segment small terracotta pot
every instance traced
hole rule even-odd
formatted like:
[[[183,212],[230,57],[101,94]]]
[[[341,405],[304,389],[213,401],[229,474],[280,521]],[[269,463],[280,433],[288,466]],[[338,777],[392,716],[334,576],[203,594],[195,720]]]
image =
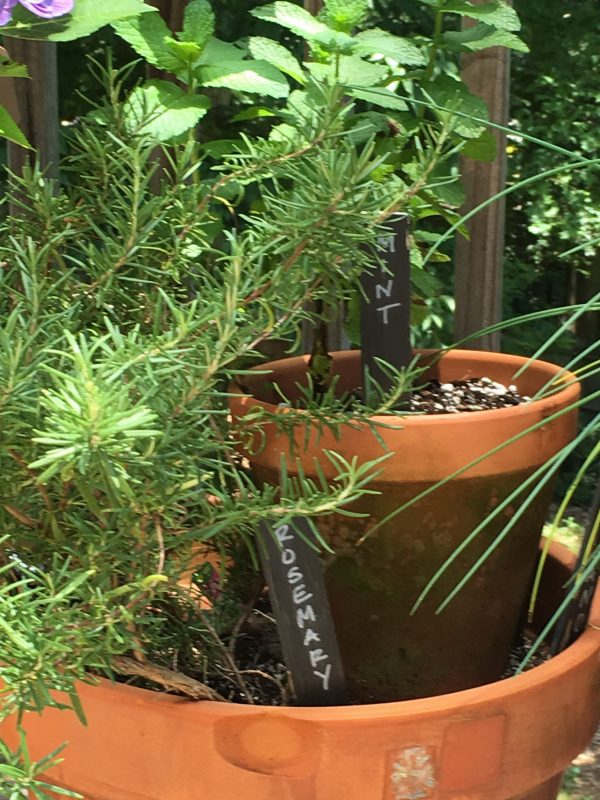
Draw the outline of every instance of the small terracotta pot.
[[[47,778],[92,800],[338,800],[534,800],[555,800],[562,771],[592,738],[600,717],[600,596],[597,592],[588,627],[576,643],[554,659],[519,676],[461,692],[426,699],[362,706],[316,708],[277,708],[190,701],[102,680],[99,685],[78,687],[89,724],[84,728],[73,713],[48,709],[41,715],[31,713],[24,716],[32,758],[39,758],[66,740],[65,762],[51,771]],[[541,623],[559,601],[572,558],[564,548],[554,547],[538,607]],[[0,736],[11,746],[18,744],[12,719],[0,723]]]
[[[298,461],[307,477],[317,476],[317,464],[329,479],[335,476],[335,468],[322,451],[333,450],[350,462],[356,456],[363,462],[383,456],[382,439],[391,455],[381,466],[382,473],[368,485],[379,494],[363,496],[351,509],[366,515],[361,519],[330,515],[317,522],[336,554],[325,563],[326,583],[351,696],[362,703],[431,696],[497,680],[506,664],[536,559],[537,545],[553,486],[549,483],[490,557],[442,615],[434,611],[518,509],[518,499],[484,529],[448,570],[418,612],[411,617],[410,610],[428,580],[469,534],[507,495],[575,436],[577,413],[574,409],[551,421],[549,417],[578,400],[579,387],[573,375],[567,374],[564,389],[542,400],[498,410],[434,416],[374,417],[372,421],[393,427],[379,427],[377,437],[369,426],[343,425],[337,433],[317,426],[309,414],[294,429],[292,451],[288,434],[277,430],[274,422],[266,422],[247,452],[257,479],[277,485],[282,455],[287,461],[289,473],[298,473]],[[471,351],[451,351],[442,355],[426,350],[420,356],[430,365],[429,375],[443,382],[485,376],[507,385],[515,382],[522,395],[534,396],[561,368],[535,360],[517,380],[513,376],[526,359],[508,355]],[[294,358],[262,364],[257,374],[243,375],[245,395],[237,394],[230,399],[232,412],[243,432],[245,416],[258,406],[285,415],[286,409],[276,407],[280,397],[272,388],[275,383],[290,400],[299,396],[298,384],[306,383],[307,358]],[[481,461],[396,517],[359,545],[360,538],[371,526],[415,496],[531,426],[549,420],[546,424]],[[361,384],[360,351],[333,353],[333,368],[341,391],[351,391]]]

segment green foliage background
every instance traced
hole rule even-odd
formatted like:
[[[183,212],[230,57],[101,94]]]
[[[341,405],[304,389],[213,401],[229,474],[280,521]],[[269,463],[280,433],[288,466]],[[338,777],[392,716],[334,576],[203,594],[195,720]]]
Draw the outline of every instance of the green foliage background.
[[[531,53],[512,55],[511,113],[519,129],[585,156],[597,156],[600,148],[598,71],[600,66],[600,5],[594,0],[566,3],[562,0],[516,0],[515,5],[524,25],[523,36],[530,46]],[[596,169],[565,173],[533,185],[512,196],[507,209],[507,242],[505,314],[510,316],[539,308],[565,305],[584,292],[584,277],[600,269],[598,243],[562,259],[559,254],[600,234],[600,174]],[[528,142],[512,141],[509,146],[509,180],[525,179],[560,163],[560,156]],[[520,352],[532,349],[532,336],[541,343],[553,329],[541,324],[520,338],[511,333],[506,336],[505,347]]]

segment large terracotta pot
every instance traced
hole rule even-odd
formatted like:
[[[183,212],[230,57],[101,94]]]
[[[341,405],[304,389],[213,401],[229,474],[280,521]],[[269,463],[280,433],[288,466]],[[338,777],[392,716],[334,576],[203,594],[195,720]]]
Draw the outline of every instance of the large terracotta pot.
[[[317,427],[310,415],[294,429],[294,449],[290,456],[290,437],[268,421],[247,452],[255,475],[262,481],[277,484],[282,455],[287,459],[289,473],[297,472],[297,458],[307,476],[317,475],[316,463],[330,479],[336,474],[333,466],[322,450],[337,451],[348,461],[357,456],[362,462],[380,457],[385,451],[381,439],[392,455],[381,465],[382,473],[368,485],[379,494],[365,496],[351,507],[365,515],[362,519],[334,516],[321,519],[318,525],[336,553],[325,562],[326,582],[351,696],[362,702],[408,699],[456,691],[498,679],[507,661],[536,558],[537,544],[553,488],[550,481],[499,547],[443,614],[435,615],[436,608],[517,510],[518,501],[510,505],[460,556],[414,617],[409,612],[421,590],[445,560],[492,509],[576,434],[576,410],[550,420],[554,413],[576,402],[580,390],[572,375],[567,377],[572,383],[547,399],[503,409],[450,415],[372,418],[383,424],[376,435],[369,426],[343,425],[338,432]],[[517,381],[513,376],[526,359],[508,355],[456,350],[439,357],[429,350],[421,356],[433,363],[431,374],[443,381],[485,376],[505,384],[516,383],[522,395],[532,396],[560,370],[553,365],[536,360]],[[245,394],[234,395],[229,403],[242,431],[245,416],[258,406],[286,415],[286,409],[276,407],[281,398],[272,388],[275,383],[291,400],[299,395],[297,385],[306,382],[306,358],[291,358],[260,366],[260,373],[243,376]],[[531,426],[549,420],[523,438],[488,457],[402,513],[359,544],[360,537],[373,525],[410,499]],[[361,384],[361,364],[359,351],[333,353],[333,368],[342,391],[351,391]]]
[[[519,676],[477,688],[433,698],[362,706],[315,708],[275,708],[192,701],[102,681],[97,686],[81,685],[79,690],[89,724],[84,728],[73,713],[48,709],[41,715],[29,713],[24,720],[32,757],[36,759],[68,740],[64,763],[50,772],[49,779],[84,795],[85,800],[343,800],[555,800],[561,772],[591,739],[600,718],[600,596],[597,592],[588,628],[575,644],[554,659]],[[539,612],[542,618],[557,606],[572,558],[563,548],[555,548],[545,575]],[[18,743],[12,719],[0,724],[0,736],[13,746]]]

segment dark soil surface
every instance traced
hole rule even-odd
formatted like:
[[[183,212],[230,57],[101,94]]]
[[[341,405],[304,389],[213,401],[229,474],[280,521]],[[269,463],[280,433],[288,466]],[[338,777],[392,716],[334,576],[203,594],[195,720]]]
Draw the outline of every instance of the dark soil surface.
[[[519,634],[510,654],[509,660],[501,679],[504,679],[515,675],[524,658],[528,655],[537,639],[537,635],[532,630],[525,628]],[[526,671],[540,665],[552,657],[550,650],[546,644],[542,642],[533,654],[525,666],[523,671]]]
[[[224,664],[221,674],[211,676],[210,685],[224,697],[233,702],[246,704],[250,702],[261,705],[290,705],[293,692],[290,675],[284,662],[274,619],[269,608],[253,609],[235,641],[226,643],[230,647],[239,673],[234,675]]]
[[[411,397],[409,411],[429,414],[443,414],[489,410],[514,406],[529,401],[530,397],[520,395],[515,385],[506,386],[485,377],[441,383],[437,380],[432,380],[424,387],[413,392]]]
[[[261,705],[294,705],[292,680],[283,660],[274,618],[268,606],[268,598],[263,596],[260,609],[253,609],[244,626],[236,635],[234,643],[228,642],[239,673],[234,675],[225,663],[217,672],[213,672],[208,679],[210,686],[230,701],[245,704],[249,702]],[[520,631],[511,652],[509,660],[501,679],[506,679],[513,676],[536,641],[537,635],[530,629],[526,628]],[[528,671],[551,658],[550,649],[542,642],[523,670]]]

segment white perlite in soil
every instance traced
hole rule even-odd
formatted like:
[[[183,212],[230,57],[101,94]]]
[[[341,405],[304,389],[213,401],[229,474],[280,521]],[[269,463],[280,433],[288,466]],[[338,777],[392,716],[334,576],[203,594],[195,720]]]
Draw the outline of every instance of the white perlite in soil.
[[[521,395],[515,385],[505,386],[486,377],[442,383],[434,378],[427,385],[414,391],[411,397],[409,411],[430,414],[444,414],[487,410],[510,407],[529,401],[530,397]]]

